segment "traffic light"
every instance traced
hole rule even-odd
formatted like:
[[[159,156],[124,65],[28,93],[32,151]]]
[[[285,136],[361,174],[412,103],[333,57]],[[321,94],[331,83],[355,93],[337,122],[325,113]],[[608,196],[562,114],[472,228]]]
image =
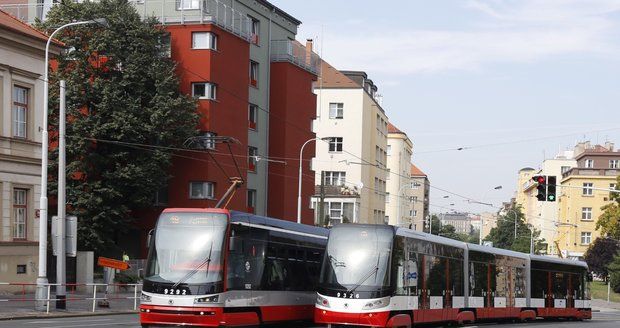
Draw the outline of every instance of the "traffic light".
[[[539,175],[541,176],[536,176],[532,177],[532,180],[536,181],[538,183],[537,188],[538,192],[536,198],[537,196],[538,201],[546,201],[547,197],[546,190],[547,185],[546,176]]]
[[[556,201],[556,183],[557,181],[556,176],[547,176],[547,201],[551,201],[552,202]]]

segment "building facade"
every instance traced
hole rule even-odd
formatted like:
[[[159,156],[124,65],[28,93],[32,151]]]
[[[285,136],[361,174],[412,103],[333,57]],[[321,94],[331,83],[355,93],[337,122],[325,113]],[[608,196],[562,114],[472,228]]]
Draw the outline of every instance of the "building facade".
[[[315,181],[316,187],[312,203],[317,212],[316,220],[317,224],[345,222],[352,222],[382,224],[386,222],[385,206],[387,173],[387,132],[388,118],[376,98],[377,88],[364,72],[352,71],[340,71],[323,61],[321,67],[321,75],[315,86],[317,97],[317,114],[314,123],[314,131],[317,136],[324,139],[316,143],[316,156],[312,164],[316,176]]]
[[[0,10],[0,282],[31,282],[36,279],[38,270],[38,244],[40,183],[41,175],[41,131],[43,120],[43,87],[45,48],[48,36]],[[55,41],[52,45],[52,54],[60,51],[59,45]]]
[[[430,182],[427,175],[415,165],[411,162],[410,177],[410,187],[405,192],[408,198],[410,208],[408,210],[405,218],[405,222],[409,222],[411,229],[419,231],[428,231],[428,227],[424,227],[426,223],[430,224],[430,214],[429,210],[430,194]]]
[[[577,166],[567,170],[562,175],[559,198],[559,220],[557,224],[558,230],[556,240],[559,250],[563,257],[576,258],[581,258],[591,243],[600,236],[600,231],[596,230],[596,221],[602,212],[601,207],[611,203],[610,192],[598,190],[592,188],[615,189],[618,175],[620,175],[620,151],[614,150],[614,143],[607,143],[603,145],[592,145],[588,142],[581,142],[575,148],[575,158]]]
[[[407,135],[392,124],[388,122],[387,155],[387,167],[389,174],[386,175],[386,195],[385,199],[386,203],[386,216],[389,224],[397,226],[408,227],[413,223],[411,220],[412,216],[408,213],[414,209],[413,203],[406,195],[407,189],[411,189],[411,183],[410,179],[412,150],[413,144]]]
[[[470,217],[468,213],[443,213],[439,215],[442,226],[449,225],[453,226],[455,228],[455,232],[463,234],[470,234],[472,226]]]

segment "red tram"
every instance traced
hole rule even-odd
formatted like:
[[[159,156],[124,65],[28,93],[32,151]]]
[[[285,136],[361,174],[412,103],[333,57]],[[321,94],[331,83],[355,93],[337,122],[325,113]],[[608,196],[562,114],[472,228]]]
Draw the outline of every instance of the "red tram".
[[[244,326],[293,320],[312,320],[314,304],[321,262],[327,241],[327,230],[275,219],[221,209],[166,209],[159,217],[156,228],[149,238],[149,251],[140,308],[140,320],[143,327],[167,325],[213,326]]]
[[[588,267],[584,262],[533,255],[470,244],[406,229],[377,225],[343,224],[331,229],[322,267],[315,308],[315,322],[330,324],[348,324],[378,327],[406,327],[421,323],[490,321],[504,319],[532,320],[538,318],[591,319]]]

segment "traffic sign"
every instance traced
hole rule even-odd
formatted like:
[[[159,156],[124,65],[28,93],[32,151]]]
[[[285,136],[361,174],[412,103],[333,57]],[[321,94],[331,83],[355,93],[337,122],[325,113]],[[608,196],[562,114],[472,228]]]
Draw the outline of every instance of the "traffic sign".
[[[98,260],[97,264],[98,266],[107,267],[120,270],[125,270],[129,269],[129,264],[120,260],[113,259],[104,257],[99,257]]]

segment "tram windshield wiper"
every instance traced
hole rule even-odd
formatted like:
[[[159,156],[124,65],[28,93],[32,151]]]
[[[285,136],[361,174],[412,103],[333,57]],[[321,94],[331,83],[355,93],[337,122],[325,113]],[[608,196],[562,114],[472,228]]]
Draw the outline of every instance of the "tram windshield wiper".
[[[350,293],[354,291],[359,287],[374,274],[375,274],[375,279],[379,269],[379,264],[381,256],[381,254],[379,254],[377,261],[377,263],[374,268],[373,268],[366,274],[356,283],[349,289],[348,288],[347,293]]]
[[[207,275],[208,273],[211,260],[213,246],[213,242],[212,240],[208,255],[207,256],[201,263],[192,269],[177,282],[171,287],[171,289],[175,289],[176,288],[181,284],[185,282],[200,270],[202,266],[207,265],[206,269]]]
[[[346,266],[345,262],[341,261],[338,261],[334,256],[330,255],[328,255],[329,260],[334,263],[334,266],[337,267],[346,267]]]

